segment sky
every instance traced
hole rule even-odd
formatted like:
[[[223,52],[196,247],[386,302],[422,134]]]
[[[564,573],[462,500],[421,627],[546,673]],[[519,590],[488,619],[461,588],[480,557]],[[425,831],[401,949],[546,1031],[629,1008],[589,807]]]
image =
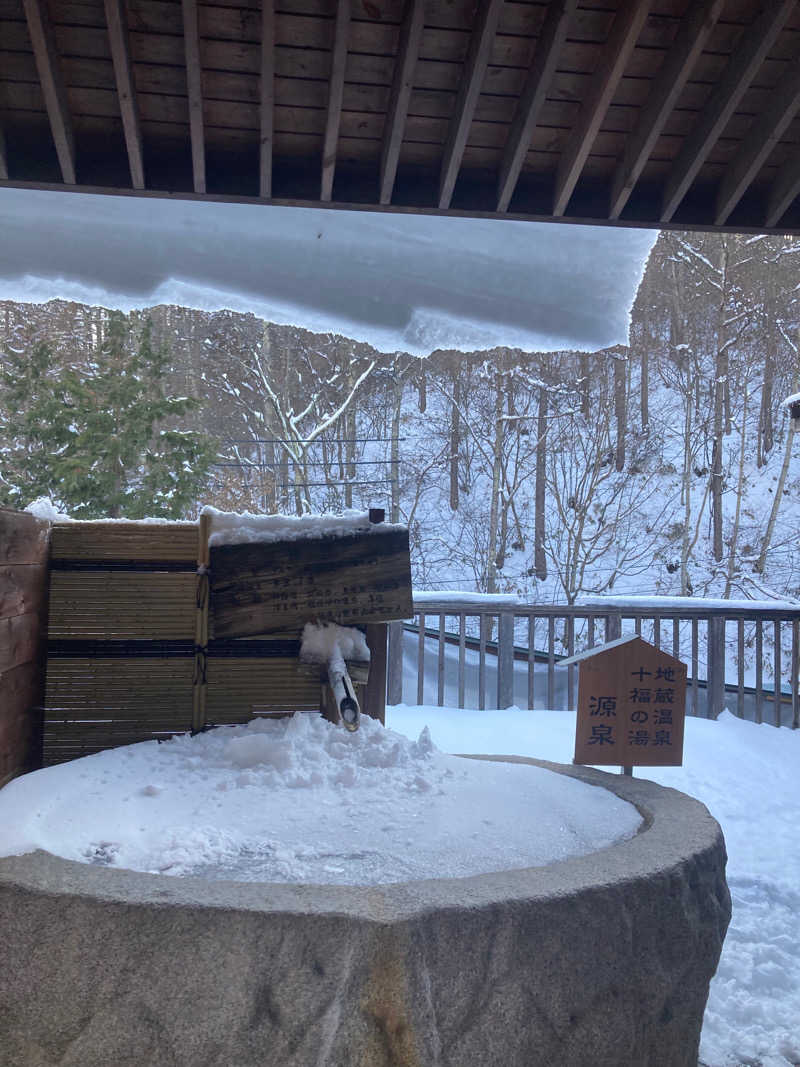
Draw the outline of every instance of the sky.
[[[345,334],[389,352],[400,350],[423,356],[438,348],[469,350],[505,346],[530,350],[570,348],[590,350],[627,342],[630,307],[656,232],[619,228],[297,208],[38,191],[0,188],[0,299],[37,303],[58,298],[127,310],[167,303],[207,310],[250,311],[267,320]]]

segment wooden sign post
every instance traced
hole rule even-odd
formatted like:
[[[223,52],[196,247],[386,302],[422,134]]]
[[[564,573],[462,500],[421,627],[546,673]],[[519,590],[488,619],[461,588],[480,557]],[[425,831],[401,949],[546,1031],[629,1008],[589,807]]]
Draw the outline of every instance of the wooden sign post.
[[[684,663],[638,637],[634,636],[617,639],[561,661],[560,666],[579,665],[578,702],[574,764],[617,765],[627,769],[636,766],[675,766],[682,765],[687,667]]]

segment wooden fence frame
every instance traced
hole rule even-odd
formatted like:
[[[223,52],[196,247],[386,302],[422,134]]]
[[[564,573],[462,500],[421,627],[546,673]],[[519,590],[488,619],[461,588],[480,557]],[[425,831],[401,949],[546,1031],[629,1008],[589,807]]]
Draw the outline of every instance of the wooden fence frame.
[[[765,609],[734,604],[729,608],[706,605],[700,599],[693,605],[642,607],[599,603],[583,606],[478,604],[475,599],[443,597],[439,601],[429,594],[415,602],[415,624],[417,648],[417,704],[424,704],[426,645],[433,639],[437,664],[436,704],[445,707],[445,649],[448,644],[458,645],[458,708],[465,707],[465,669],[467,648],[479,653],[478,708],[509,707],[514,704],[514,663],[522,659],[527,665],[528,707],[555,707],[556,671],[560,659],[575,653],[578,624],[585,625],[585,648],[633,632],[681,658],[681,642],[688,644],[689,690],[692,711],[699,707],[699,689],[707,691],[707,717],[716,718],[728,702],[736,714],[744,718],[745,699],[752,697],[755,705],[754,722],[782,723],[782,705],[793,729],[800,728],[800,609]],[[402,703],[404,623],[389,623],[387,704]],[[774,661],[772,690],[765,683],[762,659],[765,627],[770,627],[775,636],[788,627],[789,645],[788,663],[779,652]],[[754,630],[756,669],[755,686],[746,687],[744,666],[745,626],[751,624]],[[725,677],[726,647],[734,627],[738,665],[735,685]],[[546,672],[546,700],[538,706],[534,699],[534,679],[537,667]],[[487,656],[497,656],[497,694],[487,692]],[[576,708],[576,668],[567,667],[567,709]],[[546,627],[546,646],[537,651],[534,635],[537,624]],[[557,652],[556,627],[566,636],[564,652]],[[521,625],[528,643],[517,647],[514,636]],[[457,620],[457,632],[447,630],[447,619]],[[772,701],[772,717],[765,716],[765,705]],[[437,620],[433,627],[426,626],[429,619]],[[469,635],[470,621],[477,634]]]
[[[42,755],[43,700],[45,677],[45,646],[47,619],[47,581],[49,546],[49,524],[26,513],[0,508],[0,788],[14,776],[41,767]]]

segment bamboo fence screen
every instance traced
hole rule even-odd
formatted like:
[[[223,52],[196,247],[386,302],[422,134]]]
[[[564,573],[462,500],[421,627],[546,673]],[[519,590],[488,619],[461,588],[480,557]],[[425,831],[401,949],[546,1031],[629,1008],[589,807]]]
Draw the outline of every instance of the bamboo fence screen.
[[[54,764],[123,744],[169,737],[177,732],[248,721],[256,715],[319,710],[324,706],[320,667],[299,662],[300,632],[288,633],[262,638],[215,640],[208,596],[208,531],[203,519],[198,523],[69,522],[52,524],[48,645],[44,722],[44,765]]]

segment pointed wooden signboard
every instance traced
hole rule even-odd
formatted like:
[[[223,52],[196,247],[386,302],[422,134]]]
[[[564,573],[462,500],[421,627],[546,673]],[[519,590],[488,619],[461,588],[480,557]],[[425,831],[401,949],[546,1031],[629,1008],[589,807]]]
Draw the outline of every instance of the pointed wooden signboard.
[[[559,667],[578,665],[578,704],[574,764],[617,765],[626,768],[637,766],[675,766],[682,765],[687,667],[684,663],[637,636],[630,636],[606,643],[561,661]]]

